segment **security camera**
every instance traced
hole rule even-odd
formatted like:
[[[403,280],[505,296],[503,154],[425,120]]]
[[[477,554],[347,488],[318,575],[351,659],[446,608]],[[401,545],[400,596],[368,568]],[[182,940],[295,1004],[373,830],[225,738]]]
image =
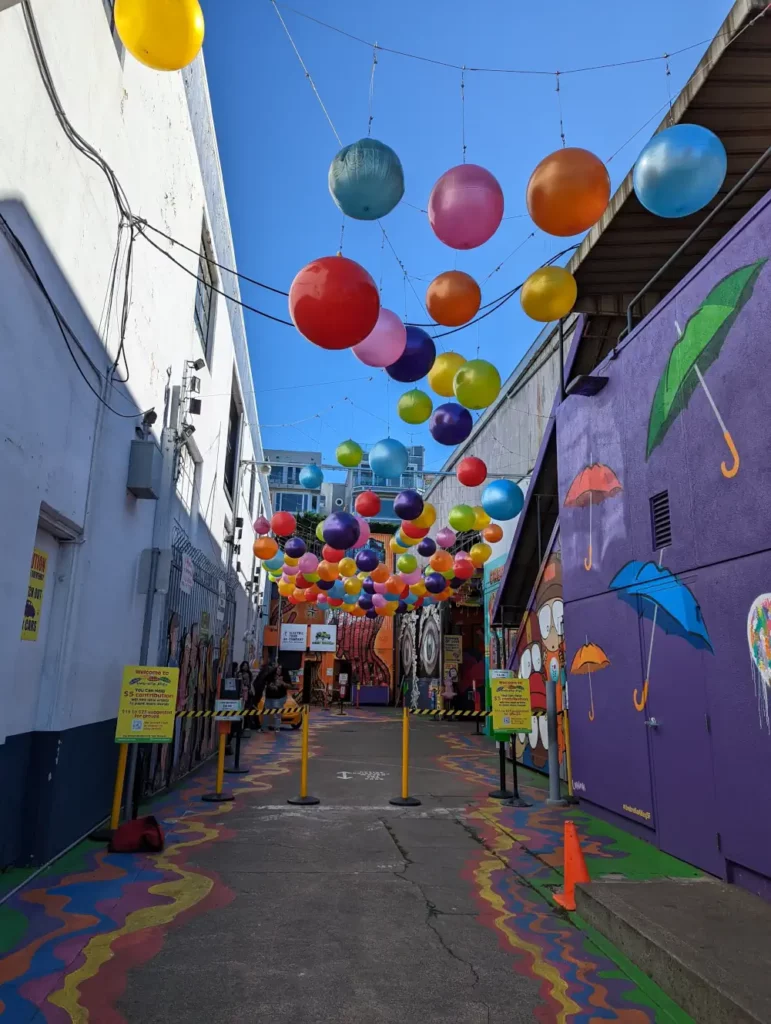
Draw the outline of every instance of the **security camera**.
[[[192,366],[195,371],[199,371],[203,369],[206,365],[205,359],[199,357],[199,358],[193,361],[188,361],[188,365]]]
[[[189,439],[195,432],[196,428],[193,424],[185,423],[182,428],[182,433],[185,440]]]

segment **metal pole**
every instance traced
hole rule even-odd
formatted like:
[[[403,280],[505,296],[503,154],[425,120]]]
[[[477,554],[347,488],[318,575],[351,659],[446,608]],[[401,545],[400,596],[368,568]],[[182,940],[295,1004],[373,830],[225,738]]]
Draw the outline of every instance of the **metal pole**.
[[[159,548],[153,547],[151,551],[148,591],[146,598],[143,622],[139,665],[148,665],[150,636],[152,627],[158,565],[160,554]],[[134,819],[137,814],[137,801],[135,797],[136,778],[139,744],[133,743],[130,750],[126,798],[127,818]]]
[[[488,795],[492,798],[502,800],[507,800],[512,797],[512,792],[506,789],[506,766],[505,741],[498,741],[499,753],[499,779],[500,785],[498,790],[491,791]]]
[[[388,803],[398,806],[417,806],[421,804],[421,800],[409,795],[409,712],[405,700],[402,719],[402,762],[401,795],[390,799]]]
[[[565,401],[565,376],[564,353],[564,319],[559,320],[559,359],[560,381],[560,401]]]
[[[559,761],[556,682],[547,676],[546,685],[547,712],[548,757],[549,779],[549,796],[547,800],[547,805],[558,806],[565,806],[568,802],[562,798],[560,793]]]
[[[319,799],[314,796],[309,796],[307,791],[309,748],[309,719],[310,707],[306,702],[302,709],[301,763],[300,788],[299,796],[286,800],[290,805],[309,806],[319,804]]]
[[[532,806],[532,803],[521,796],[518,787],[518,767],[516,755],[516,750],[514,750],[513,765],[513,796],[511,800],[507,801],[507,805],[523,808]]]
[[[235,727],[237,730],[235,740],[235,752],[233,766],[224,770],[229,774],[244,774],[248,773],[249,769],[240,767],[240,758],[242,734],[244,729],[245,719],[242,717],[235,721]]]

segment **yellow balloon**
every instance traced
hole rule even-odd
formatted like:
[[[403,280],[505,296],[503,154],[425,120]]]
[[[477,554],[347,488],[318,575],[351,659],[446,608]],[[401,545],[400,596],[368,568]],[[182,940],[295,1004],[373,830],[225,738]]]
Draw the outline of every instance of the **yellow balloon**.
[[[356,571],[356,566],[355,561],[351,558],[345,557],[338,564],[340,575],[347,578],[355,575]]]
[[[427,591],[424,582],[421,580],[414,584],[409,586],[410,592],[419,597],[425,595]]]
[[[546,323],[562,319],[570,313],[577,299],[577,285],[573,276],[564,268],[554,266],[540,268],[529,276],[522,288],[520,298],[522,309],[528,316],[537,321]]]
[[[456,373],[465,362],[466,358],[455,352],[447,352],[437,356],[427,376],[429,386],[437,394],[444,397],[454,397],[453,383]]]
[[[396,537],[392,536],[389,542],[389,547],[393,553],[402,554],[408,549],[399,544]]]
[[[421,515],[412,521],[412,525],[421,529],[429,528],[434,525],[437,515],[435,507],[430,502],[425,502]]]
[[[470,558],[475,567],[480,568],[489,559],[492,554],[492,550],[490,546],[483,541],[472,546],[469,552]]]
[[[400,530],[396,535],[398,543],[403,547],[408,548],[415,545],[419,543],[419,540],[407,537]]]
[[[361,591],[362,587],[362,583],[357,577],[351,577],[345,580],[344,586],[345,594],[353,596],[358,595]]]
[[[474,506],[473,509],[475,515],[474,528],[476,530],[481,530],[488,526],[491,522],[491,517],[487,514],[482,506]]]
[[[278,590],[281,595],[287,597],[296,589],[293,583],[285,582],[278,582]]]
[[[195,59],[202,47],[204,36],[204,16],[199,0],[116,0],[114,7],[115,27],[124,46],[137,60],[149,67],[159,71],[177,71],[187,66]]]
[[[299,558],[293,558],[284,554],[284,564],[290,566],[296,566],[299,562]]]

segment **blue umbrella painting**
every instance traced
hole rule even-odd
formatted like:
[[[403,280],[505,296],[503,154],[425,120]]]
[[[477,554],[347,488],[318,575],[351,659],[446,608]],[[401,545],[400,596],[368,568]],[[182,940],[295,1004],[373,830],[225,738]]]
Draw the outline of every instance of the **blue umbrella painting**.
[[[633,560],[627,563],[615,576],[609,584],[610,589],[618,592],[618,596],[637,611],[639,615],[652,621],[652,627],[645,679],[641,696],[634,690],[633,698],[636,710],[643,711],[647,702],[654,635],[657,624],[665,633],[680,637],[697,649],[713,651],[712,644],[697,601],[687,586],[674,574],[656,563]]]

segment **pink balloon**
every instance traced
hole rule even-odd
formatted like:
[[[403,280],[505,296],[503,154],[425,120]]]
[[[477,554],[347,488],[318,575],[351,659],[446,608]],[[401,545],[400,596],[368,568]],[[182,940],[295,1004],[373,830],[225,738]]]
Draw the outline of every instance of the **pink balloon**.
[[[253,525],[254,532],[259,535],[264,535],[270,532],[270,523],[264,516],[260,516],[255,521]]]
[[[381,593],[376,593],[372,599],[374,608],[383,608],[389,603],[385,597]]]
[[[390,365],[402,355],[406,346],[406,327],[399,317],[393,312],[381,307],[377,322],[372,332],[352,349],[355,356],[364,364],[373,367],[385,367]]]
[[[315,573],[318,567],[319,561],[316,555],[310,552],[306,552],[299,560],[297,567],[302,573]]]
[[[359,540],[353,545],[354,549],[363,547],[366,544],[370,537],[370,527],[368,522],[362,517],[357,515],[355,517],[359,524],[360,530]]]
[[[504,210],[504,197],[499,183],[489,171],[475,164],[463,164],[452,168],[443,174],[434,185],[429,199],[428,214],[431,227],[438,238],[449,247],[459,250],[474,249],[490,239],[500,225]]]
[[[284,565],[283,570],[284,575],[292,576],[298,574],[299,570],[299,564],[294,566],[288,565]]]
[[[316,598],[316,602],[319,604],[326,604],[328,599],[326,593],[319,593]]]
[[[419,567],[410,573],[400,573],[399,576],[407,585],[413,585],[421,579],[422,573]]]
[[[456,535],[454,531],[449,527],[444,527],[436,534],[436,543],[443,548],[449,548],[455,543]]]
[[[375,583],[373,584],[376,595],[382,595],[386,593],[386,587],[385,583]]]
[[[456,552],[454,556],[455,560],[464,559],[470,560],[470,553],[464,550],[460,551]]]

